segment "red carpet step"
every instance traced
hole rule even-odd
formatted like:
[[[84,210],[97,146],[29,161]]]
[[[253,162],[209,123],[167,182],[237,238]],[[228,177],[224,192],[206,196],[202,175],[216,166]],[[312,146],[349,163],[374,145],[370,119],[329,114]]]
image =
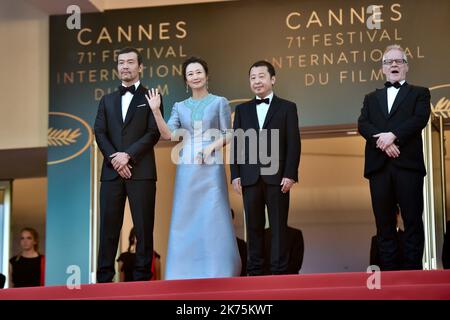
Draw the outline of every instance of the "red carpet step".
[[[80,289],[69,289],[65,286],[58,286],[6,289],[0,290],[0,300],[53,300],[57,299],[120,300],[219,300],[380,300],[403,299],[426,300],[450,300],[450,270],[433,270],[431,271],[403,271],[381,272],[379,280],[379,288],[369,289],[367,283],[372,287],[376,285],[373,274],[362,273],[309,274],[278,276],[244,277],[228,278],[137,282],[81,285]]]

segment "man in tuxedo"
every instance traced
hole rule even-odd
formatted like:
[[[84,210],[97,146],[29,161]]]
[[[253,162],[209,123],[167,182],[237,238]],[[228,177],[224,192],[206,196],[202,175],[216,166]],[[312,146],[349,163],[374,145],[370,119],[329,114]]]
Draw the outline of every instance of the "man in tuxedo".
[[[376,222],[378,247],[381,265],[381,270],[422,269],[422,260],[424,245],[424,229],[422,220],[423,206],[423,180],[426,173],[423,157],[421,132],[427,124],[430,114],[430,93],[427,88],[411,85],[405,81],[408,70],[408,64],[406,55],[403,49],[397,45],[392,45],[387,47],[383,56],[382,68],[387,80],[383,89],[378,89],[366,95],[358,122],[359,133],[366,139],[364,176],[369,179],[373,210]],[[402,218],[404,222],[403,247],[403,266],[397,263],[397,257],[399,248],[397,240],[396,220],[397,204],[399,205]]]
[[[287,223],[289,204],[289,190],[298,179],[298,169],[300,158],[300,135],[296,104],[278,97],[273,92],[273,87],[275,83],[275,69],[271,64],[265,61],[257,61],[249,69],[250,87],[257,97],[236,107],[234,119],[233,154],[231,166],[231,177],[234,190],[243,196],[246,220],[248,252],[247,275],[262,275],[264,262],[264,243],[265,211],[266,205],[271,231],[271,274],[286,274],[288,269],[287,236]]]
[[[97,274],[97,282],[111,282],[115,273],[115,261],[120,233],[122,227],[125,202],[128,197],[137,240],[135,268],[133,274],[134,281],[150,280],[152,276],[151,270],[153,247],[153,233],[156,184],[156,172],[154,146],[158,141],[160,136],[155,120],[145,98],[146,89],[139,82],[139,72],[143,70],[142,57],[136,49],[127,47],[119,51],[118,58],[118,72],[122,82],[118,90],[102,97],[95,122],[94,129],[97,143],[104,157],[101,177],[100,200],[100,238]]]

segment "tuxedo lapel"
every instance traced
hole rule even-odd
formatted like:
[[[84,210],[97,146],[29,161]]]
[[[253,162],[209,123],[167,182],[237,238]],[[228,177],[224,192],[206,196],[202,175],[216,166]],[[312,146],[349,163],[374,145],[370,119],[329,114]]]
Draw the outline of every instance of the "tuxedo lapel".
[[[378,89],[377,92],[377,97],[379,102],[379,106],[381,110],[386,119],[387,118],[389,117],[388,113],[387,96],[387,89],[385,88],[383,89]]]
[[[123,121],[121,103],[121,95],[119,90],[118,89],[115,93],[114,100],[113,104],[114,102],[113,110],[117,121],[120,127],[124,126],[123,125]]]
[[[278,105],[278,100],[277,96],[273,95],[273,97],[268,110],[263,126],[263,128],[266,128],[271,119],[275,113],[279,110]]]
[[[256,99],[254,99],[249,102],[250,106],[249,107],[249,113],[250,121],[254,124],[250,127],[253,127],[257,129],[261,129],[259,127],[259,123],[258,118],[256,106]]]
[[[406,82],[400,89],[393,103],[393,105],[389,114],[389,117],[391,117],[396,111],[401,103],[405,98],[411,89],[411,88]]]
[[[123,126],[124,127],[125,127],[129,124],[135,113],[137,109],[138,102],[140,101],[142,96],[143,96],[145,91],[142,86],[140,84],[134,95],[130,103],[126,116]]]

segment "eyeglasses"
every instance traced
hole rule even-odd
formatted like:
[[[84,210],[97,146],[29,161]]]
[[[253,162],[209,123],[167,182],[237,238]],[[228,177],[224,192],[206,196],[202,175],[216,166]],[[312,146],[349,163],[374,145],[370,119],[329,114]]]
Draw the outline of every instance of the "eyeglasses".
[[[391,65],[395,62],[398,65],[402,65],[408,62],[404,59],[385,59],[383,62],[384,65]]]

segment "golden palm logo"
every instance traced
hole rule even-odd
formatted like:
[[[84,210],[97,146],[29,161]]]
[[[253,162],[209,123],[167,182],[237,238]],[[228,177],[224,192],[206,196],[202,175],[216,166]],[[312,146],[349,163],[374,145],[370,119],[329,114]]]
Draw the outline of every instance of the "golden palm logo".
[[[49,149],[48,157],[49,157],[48,165],[52,165],[62,163],[75,158],[82,154],[92,144],[93,138],[93,134],[92,129],[88,123],[83,119],[72,114],[60,112],[49,112],[50,117],[48,122],[53,125],[49,126],[47,138]]]
[[[450,118],[450,99],[447,98],[450,90],[450,84],[441,84],[443,85],[438,85],[430,88],[431,93],[432,97],[431,108],[432,113],[436,116],[444,118]],[[432,102],[435,101],[435,103]]]
[[[66,146],[77,143],[77,138],[81,135],[80,128],[76,128],[75,130],[71,129],[61,129],[49,128],[48,131],[48,145],[51,146],[62,146],[64,145]]]
[[[439,101],[434,106],[432,102],[431,105],[432,111],[434,115],[443,117],[444,118],[450,118],[450,99],[449,99],[445,97],[441,97]]]

